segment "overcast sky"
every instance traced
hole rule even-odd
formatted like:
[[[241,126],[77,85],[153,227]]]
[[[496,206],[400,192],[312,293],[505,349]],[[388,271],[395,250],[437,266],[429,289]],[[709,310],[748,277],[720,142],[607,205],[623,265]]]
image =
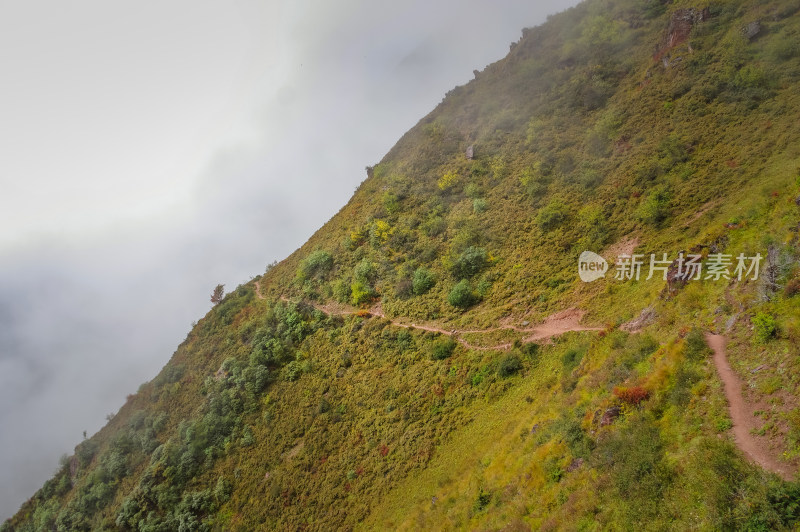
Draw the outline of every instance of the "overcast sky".
[[[436,105],[448,90],[469,80],[473,71],[503,57],[524,27],[542,23],[547,15],[574,5],[576,1],[497,0],[481,2],[410,0],[402,2],[340,0],[248,1],[0,1],[0,520],[9,517],[55,470],[61,453],[71,453],[85,430],[93,434],[141,383],[156,375],[194,322],[208,311],[210,290],[220,281],[232,289],[295,250],[346,202],[365,176],[364,167],[378,162],[398,138]]]

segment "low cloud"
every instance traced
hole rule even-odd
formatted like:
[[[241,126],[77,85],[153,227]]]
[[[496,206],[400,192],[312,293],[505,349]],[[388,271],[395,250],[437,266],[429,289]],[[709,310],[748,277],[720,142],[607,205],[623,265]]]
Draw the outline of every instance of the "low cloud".
[[[210,289],[220,281],[230,289],[264,271],[266,265],[293,252],[342,206],[365,176],[364,167],[376,163],[394,142],[439,102],[446,91],[471,79],[473,70],[501,58],[523,27],[542,23],[547,14],[565,9],[577,2],[421,2],[394,3],[355,1],[334,4],[317,0],[289,4],[249,2],[205,6],[205,17],[234,6],[241,12],[241,31],[249,36],[250,59],[236,57],[238,81],[247,85],[230,91],[243,99],[232,106],[243,120],[215,117],[221,141],[198,141],[191,145],[197,161],[206,161],[171,189],[163,209],[160,196],[126,218],[115,217],[112,209],[65,215],[63,225],[43,207],[43,201],[84,186],[100,201],[118,201],[125,192],[146,198],[148,190],[136,191],[136,174],[119,187],[82,181],[80,165],[54,172],[30,189],[17,185],[28,178],[24,165],[8,171],[0,166],[4,189],[23,191],[2,206],[33,212],[31,226],[22,226],[0,249],[0,519],[8,517],[55,471],[61,453],[71,453],[85,431],[94,434],[140,384],[156,375],[191,327],[209,308]],[[204,38],[186,27],[179,9],[164,13],[157,25],[162,48],[185,39]],[[103,109],[93,108],[86,116],[70,115],[74,134],[114,135],[129,126],[121,122],[109,131],[86,126],[102,118]],[[127,14],[107,6],[89,24],[121,24]],[[202,64],[210,49],[184,46],[184,60]],[[59,139],[44,138],[30,151],[45,159]],[[158,75],[164,91],[182,97],[169,87],[183,82],[166,70]],[[159,107],[148,108],[153,135],[170,124],[159,123]],[[217,73],[197,68],[195,85],[213,78]],[[104,171],[113,176],[118,169],[114,157],[106,157]],[[168,179],[173,167],[154,167],[151,171]],[[86,46],[103,47],[102,33]],[[82,216],[80,225],[66,227],[66,220]],[[83,64],[88,79],[95,74],[91,65]],[[134,58],[146,62],[155,49]],[[11,14],[38,20],[33,12]],[[83,2],[85,10],[104,3]],[[123,105],[125,93],[110,102]],[[141,186],[158,188],[150,178]],[[24,99],[26,87],[20,85],[18,95]],[[181,85],[187,99],[192,89]]]

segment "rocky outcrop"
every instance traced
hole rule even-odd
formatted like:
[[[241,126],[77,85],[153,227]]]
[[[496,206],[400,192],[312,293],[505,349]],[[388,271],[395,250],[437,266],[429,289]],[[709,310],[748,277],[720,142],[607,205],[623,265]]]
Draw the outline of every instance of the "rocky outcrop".
[[[620,326],[620,330],[628,332],[637,332],[653,322],[657,316],[653,306],[648,306],[642,310],[638,317]]]
[[[681,44],[688,41],[689,37],[694,26],[699,23],[709,19],[711,15],[709,9],[682,8],[675,11],[670,18],[670,22],[664,37],[657,47],[654,56],[655,61],[661,60],[667,66],[669,63],[668,55],[669,51]]]
[[[742,30],[743,35],[749,40],[755,39],[761,32],[761,25],[760,21],[754,21],[747,24]]]
[[[572,472],[576,470],[581,467],[584,463],[584,459],[582,458],[575,458],[577,459],[573,459],[567,468],[566,472]]]
[[[610,407],[604,412],[600,421],[600,425],[601,427],[610,425],[620,416],[621,412],[621,408],[615,405]]]

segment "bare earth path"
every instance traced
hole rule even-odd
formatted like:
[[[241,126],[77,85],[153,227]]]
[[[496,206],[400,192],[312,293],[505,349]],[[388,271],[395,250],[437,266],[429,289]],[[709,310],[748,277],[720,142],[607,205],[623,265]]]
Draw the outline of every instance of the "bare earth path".
[[[767,441],[758,439],[750,432],[759,428],[759,423],[753,412],[753,408],[742,396],[742,382],[728,363],[725,350],[726,340],[724,336],[706,333],[706,342],[714,353],[713,360],[723,385],[732,421],[735,443],[750,461],[769,471],[774,472],[785,480],[791,480],[795,474],[788,465],[781,462],[775,452],[770,449]],[[505,330],[511,330],[527,334],[525,341],[541,341],[571,331],[599,331],[604,329],[596,327],[587,327],[579,325],[584,313],[576,309],[568,309],[550,316],[541,324],[526,328],[522,328],[511,325],[505,325],[493,328],[476,330],[448,330],[432,325],[409,323],[399,319],[390,319],[391,323],[396,326],[435,332],[450,336],[468,348],[478,350],[507,350],[511,348],[512,343],[505,343],[492,346],[477,346],[470,344],[457,335],[462,334],[482,334]],[[315,308],[330,315],[351,315],[364,312],[347,307],[312,303]],[[379,304],[366,311],[371,315],[387,319]],[[265,299],[260,290],[260,284],[256,280],[255,285],[256,296],[260,299]],[[287,297],[281,296],[282,301],[291,302]]]
[[[379,303],[367,311],[371,315],[387,319],[395,326],[434,332],[450,336],[469,349],[478,350],[507,350],[512,347],[512,343],[508,342],[490,346],[481,346],[470,344],[458,335],[463,334],[485,334],[505,330],[510,330],[527,334],[522,341],[529,342],[540,341],[569,332],[580,331],[603,331],[603,327],[587,327],[579,325],[584,313],[576,309],[570,309],[551,315],[541,324],[524,328],[508,325],[485,329],[465,330],[452,329],[448,330],[434,325],[410,323],[401,319],[391,319],[386,317]],[[310,303],[317,309],[327,314],[340,316],[357,314],[363,311],[341,306],[327,305]],[[260,283],[256,280],[255,285],[256,296],[260,299],[265,299],[260,290]],[[281,296],[282,301],[291,302],[287,297]]]
[[[763,468],[779,475],[785,480],[791,480],[793,473],[790,467],[779,460],[775,452],[770,449],[766,440],[760,440],[750,432],[759,428],[759,423],[753,412],[753,407],[745,401],[741,393],[742,383],[740,379],[730,366],[727,360],[725,348],[726,342],[725,336],[706,333],[706,341],[714,353],[713,360],[720,378],[723,383],[724,390],[729,406],[730,415],[733,423],[733,431],[736,444],[749,460],[759,465]]]

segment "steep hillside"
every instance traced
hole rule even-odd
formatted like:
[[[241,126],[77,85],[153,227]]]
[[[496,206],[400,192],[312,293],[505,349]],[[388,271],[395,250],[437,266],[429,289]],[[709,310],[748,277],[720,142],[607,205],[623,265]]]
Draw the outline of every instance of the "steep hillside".
[[[790,529],[800,524],[800,485],[792,480],[800,459],[800,69],[800,2],[795,0],[691,2],[647,0],[590,0],[527,31],[504,58],[453,90],[373,167],[349,203],[294,254],[228,295],[195,326],[156,379],[142,386],[102,431],[83,442],[3,530],[87,530],[582,529]],[[597,252],[610,263],[606,277],[586,284],[578,276],[578,260],[583,251]],[[678,253],[698,255],[704,267],[699,279],[680,277]],[[620,254],[642,255],[641,279],[626,278],[615,263]],[[662,267],[648,280],[651,253]],[[760,255],[759,271],[747,270]]]

